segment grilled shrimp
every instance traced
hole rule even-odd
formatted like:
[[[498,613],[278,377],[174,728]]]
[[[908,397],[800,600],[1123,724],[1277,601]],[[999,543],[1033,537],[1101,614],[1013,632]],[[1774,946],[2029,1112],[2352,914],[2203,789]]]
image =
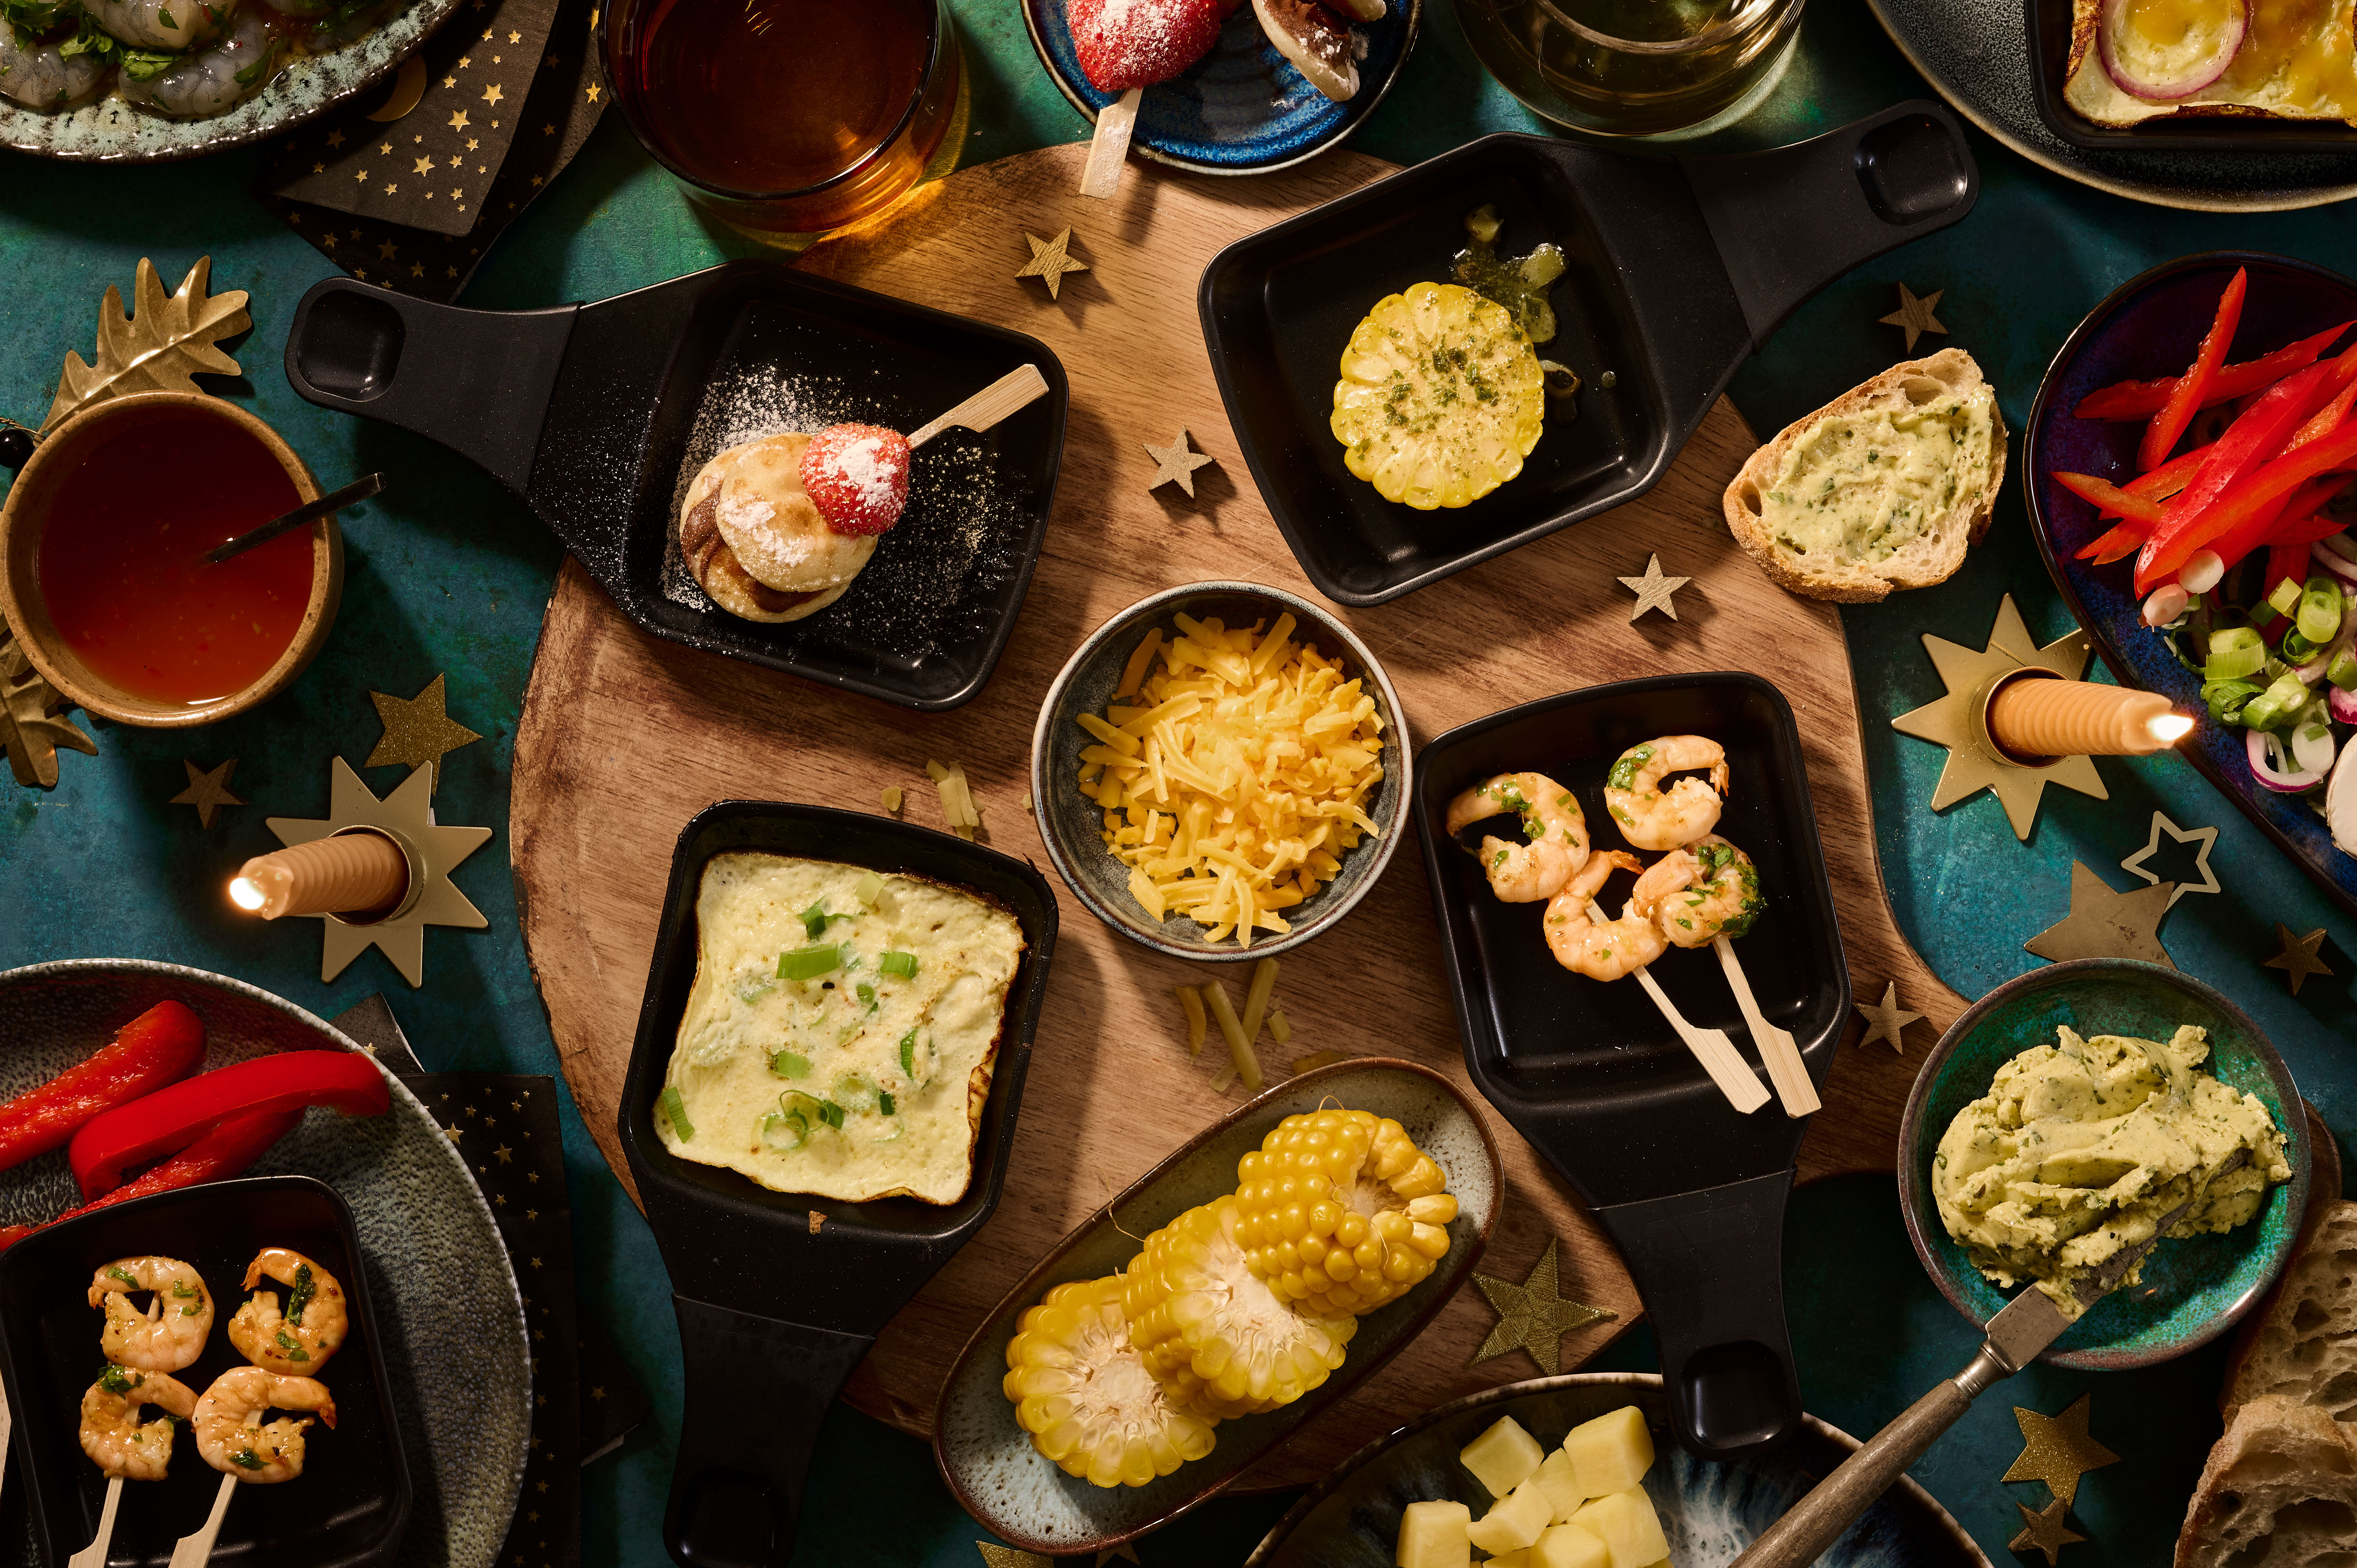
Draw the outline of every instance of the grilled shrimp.
[[[1505,902],[1534,902],[1551,897],[1587,863],[1590,846],[1582,809],[1574,794],[1542,774],[1524,772],[1499,775],[1453,799],[1446,815],[1446,831],[1452,836],[1475,822],[1510,812],[1522,818],[1524,843],[1484,836],[1479,859],[1497,897]]]
[[[1550,950],[1564,967],[1599,981],[1614,981],[1646,966],[1667,950],[1663,940],[1650,919],[1638,913],[1632,901],[1618,919],[1599,920],[1589,909],[1595,895],[1616,870],[1638,871],[1642,864],[1624,851],[1598,851],[1548,904],[1544,915],[1544,934]]]
[[[309,1378],[277,1376],[255,1367],[242,1367],[221,1374],[197,1402],[192,1423],[199,1454],[210,1466],[247,1483],[264,1484],[291,1480],[301,1474],[305,1456],[304,1430],[312,1423],[283,1416],[265,1424],[260,1419],[269,1409],[315,1411],[331,1430],[337,1423],[332,1395],[325,1386]]]
[[[1739,938],[1749,930],[1762,905],[1756,868],[1749,854],[1714,832],[1664,855],[1640,876],[1629,903],[1631,909],[1650,919],[1670,943],[1684,948],[1706,947],[1717,937]]]
[[[136,1480],[161,1480],[166,1476],[176,1430],[176,1419],[190,1418],[196,1408],[196,1395],[168,1374],[109,1365],[82,1398],[80,1439],[83,1451],[107,1476]],[[157,1406],[166,1413],[143,1424],[137,1418],[141,1407]]]
[[[283,1316],[277,1294],[270,1291],[256,1292],[236,1311],[228,1326],[228,1336],[240,1353],[257,1367],[282,1375],[314,1376],[334,1354],[345,1338],[348,1324],[344,1291],[334,1276],[306,1256],[281,1247],[262,1251],[245,1273],[244,1288],[252,1292],[264,1275],[292,1288]]]
[[[1717,822],[1729,782],[1729,771],[1722,746],[1702,736],[1683,735],[1660,737],[1626,750],[1610,768],[1604,792],[1607,808],[1624,836],[1635,847],[1652,851],[1670,850],[1690,843],[1709,832]],[[1661,783],[1669,773],[1707,769],[1708,782],[1688,777],[1664,790]]]
[[[140,1369],[169,1372],[185,1369],[200,1355],[213,1322],[213,1300],[192,1266],[170,1258],[149,1256],[121,1258],[97,1270],[87,1294],[90,1306],[105,1308],[106,1319],[102,1333],[102,1348],[112,1362]],[[129,1299],[134,1293],[154,1293],[144,1314]]]

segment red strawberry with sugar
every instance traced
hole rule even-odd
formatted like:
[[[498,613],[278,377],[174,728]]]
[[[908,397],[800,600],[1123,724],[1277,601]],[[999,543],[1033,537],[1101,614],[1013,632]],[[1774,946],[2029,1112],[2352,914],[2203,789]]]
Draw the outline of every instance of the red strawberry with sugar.
[[[1219,39],[1223,12],[1217,0],[1070,0],[1068,18],[1078,60],[1088,78],[1101,91],[1118,92],[1166,81],[1178,74],[1208,53]]]
[[[803,488],[832,532],[848,535],[878,535],[893,526],[905,506],[909,491],[909,446],[901,434],[885,427],[856,423],[830,426],[812,437],[799,467]]]

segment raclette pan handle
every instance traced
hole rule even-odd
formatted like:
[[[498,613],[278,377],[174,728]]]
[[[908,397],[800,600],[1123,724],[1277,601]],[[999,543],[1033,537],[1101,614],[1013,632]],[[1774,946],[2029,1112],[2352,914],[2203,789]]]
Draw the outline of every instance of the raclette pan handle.
[[[1728,1460],[1772,1448],[1799,1428],[1803,1412],[1784,1314],[1781,1275],[1783,1219],[1792,1176],[1787,1172],[1669,1197],[1602,1207],[1595,1210],[1627,1262],[1655,1333],[1674,1426],[1680,1444],[1701,1458]]]
[[[285,371],[296,392],[319,406],[378,420],[425,436],[475,461],[521,497],[527,489],[540,436],[579,305],[527,312],[476,311],[415,299],[339,277],[317,284],[298,303],[285,355]]]
[[[875,1341],[872,1335],[849,1334],[775,1319],[673,1294],[683,1357],[685,1405],[662,1533],[666,1548],[680,1568],[784,1568],[793,1552],[805,1478],[820,1426],[843,1387]]]
[[[1678,158],[1742,308],[1756,351],[1799,305],[1851,270],[1897,246],[1956,223],[1973,209],[1979,190],[1978,170],[1959,122],[1945,106],[1928,101],[1910,101],[1810,140],[1770,151],[1728,156],[1688,156]]]

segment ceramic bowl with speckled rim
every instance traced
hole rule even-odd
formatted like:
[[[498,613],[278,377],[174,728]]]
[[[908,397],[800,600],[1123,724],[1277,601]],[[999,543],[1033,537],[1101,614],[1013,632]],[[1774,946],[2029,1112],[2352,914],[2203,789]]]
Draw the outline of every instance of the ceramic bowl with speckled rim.
[[[163,163],[228,150],[277,134],[336,108],[371,89],[417,51],[459,5],[459,0],[412,0],[371,32],[347,47],[295,60],[260,91],[225,113],[200,120],[173,120],[145,112],[111,92],[94,102],[60,113],[44,113],[0,100],[0,146],[67,162]]]
[[[2011,1298],[1975,1268],[1940,1219],[1930,1183],[1939,1142],[1958,1113],[1987,1091],[1998,1067],[2036,1045],[2051,1045],[2065,1024],[2085,1037],[2106,1034],[2167,1041],[2181,1024],[2206,1028],[2212,1054],[2199,1069],[2259,1099],[2284,1134],[2290,1179],[2273,1187],[2255,1219],[2228,1232],[2163,1240],[2143,1262],[2141,1284],[2115,1292],[2092,1307],[2040,1358],[2051,1364],[2086,1369],[2128,1369],[2164,1361],[2207,1343],[2233,1326],[2266,1294],[2289,1258],[2305,1212],[2310,1179],[2311,1133],[2298,1092],[2279,1054],[2249,1016],[2211,986],[2172,969],[2132,960],[2093,959],[2058,963],[1996,986],[1957,1019],[1924,1060],[1905,1109],[1897,1153],[1902,1212],[1916,1251],[1943,1294],[1975,1326],[1986,1325]]]
[[[1064,1238],[994,1309],[960,1352],[935,1409],[933,1451],[942,1474],[964,1508],[982,1524],[1020,1549],[1059,1557],[1107,1551],[1185,1512],[1224,1488],[1263,1454],[1365,1381],[1419,1333],[1462,1283],[1485,1247],[1506,1193],[1498,1152],[1485,1118],[1450,1081],[1421,1065],[1393,1058],[1361,1058],[1313,1069],[1271,1088],[1182,1145]],[[1451,1248],[1431,1274],[1398,1300],[1361,1318],[1343,1363],[1321,1386],[1280,1410],[1218,1423],[1213,1451],[1142,1487],[1103,1488],[1066,1474],[1035,1449],[1002,1390],[1006,1351],[1021,1315],[1058,1283],[1102,1278],[1124,1269],[1154,1229],[1235,1190],[1237,1163],[1287,1116],[1314,1111],[1332,1104],[1396,1119],[1443,1170],[1460,1210],[1449,1226]]]
[[[1083,904],[1114,930],[1160,953],[1200,962],[1256,960],[1297,949],[1343,918],[1381,876],[1405,833],[1411,802],[1411,763],[1404,710],[1388,677],[1365,643],[1329,610],[1286,591],[1253,583],[1212,581],[1179,585],[1142,600],[1107,619],[1077,648],[1049,687],[1036,721],[1030,764],[1031,790],[1041,837],[1057,872]],[[1207,929],[1178,910],[1157,922],[1128,890],[1129,869],[1103,843],[1103,809],[1077,788],[1082,750],[1095,744],[1076,720],[1083,711],[1103,716],[1136,648],[1153,628],[1173,637],[1179,613],[1200,619],[1218,618],[1230,628],[1273,624],[1284,613],[1296,618],[1295,639],[1341,663],[1346,679],[1361,680],[1381,721],[1381,779],[1367,800],[1367,814],[1383,831],[1343,854],[1337,876],[1283,915],[1291,929],[1284,934],[1259,933],[1248,949],[1229,939],[1214,944],[1204,938]]]
[[[492,1568],[516,1508],[531,1439],[531,1353],[520,1288],[489,1208],[451,1140],[398,1079],[390,1079],[391,1113],[353,1119],[317,1108],[254,1165],[250,1176],[307,1175],[330,1185],[350,1207],[372,1288],[375,1321],[414,1498],[397,1562],[445,1568]],[[360,1048],[318,1017],[243,982],[183,966],[134,959],[91,959],[36,964],[0,973],[0,1099],[21,1094],[85,1058],[131,1018],[167,997],[186,1003],[204,1019],[207,1069],[282,1050]],[[62,1152],[0,1172],[0,1224],[46,1221],[81,1201]],[[28,1533],[1,1549],[39,1561]]]
[[[1359,90],[1348,102],[1334,102],[1315,88],[1269,43],[1249,3],[1237,5],[1210,53],[1178,76],[1144,90],[1131,144],[1133,153],[1169,166],[1218,176],[1267,173],[1310,158],[1347,139],[1383,100],[1407,58],[1420,22],[1422,0],[1389,0],[1387,15],[1378,22],[1345,22],[1359,45]],[[1054,83],[1073,106],[1092,122],[1099,112],[1122,95],[1098,89],[1081,68],[1071,30],[1069,0],[1023,0],[1022,12],[1029,35]]]
[[[1480,1518],[1493,1499],[1458,1459],[1461,1449],[1495,1422],[1509,1415],[1543,1444],[1553,1448],[1574,1425],[1632,1403],[1644,1412],[1657,1455],[1644,1482],[1679,1568],[1721,1568],[1859,1445],[1857,1439],[1814,1417],[1805,1417],[1790,1443],[1770,1453],[1730,1462],[1698,1461],[1671,1440],[1668,1404],[1656,1374],[1580,1372],[1496,1387],[1448,1404],[1368,1445],[1301,1498],[1273,1528],[1243,1568],[1391,1568],[1399,1520],[1407,1502],[1460,1499]],[[1818,1559],[1819,1568],[1987,1568],[1987,1560],[1963,1528],[1916,1481],[1903,1476]]]

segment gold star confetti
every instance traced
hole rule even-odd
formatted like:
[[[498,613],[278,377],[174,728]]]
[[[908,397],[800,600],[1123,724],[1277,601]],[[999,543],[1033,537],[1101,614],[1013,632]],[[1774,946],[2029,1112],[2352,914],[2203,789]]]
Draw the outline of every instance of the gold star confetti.
[[[976,1545],[987,1568],[1054,1568],[1053,1561],[1041,1555],[990,1542],[975,1541]]]
[[[482,94],[483,102],[495,106],[503,97],[503,90],[495,83],[487,87]]]
[[[1925,1015],[1904,1010],[1900,1003],[1894,981],[1887,983],[1885,994],[1879,1004],[1854,1002],[1854,1008],[1869,1022],[1859,1042],[1862,1047],[1879,1039],[1887,1041],[1897,1053],[1903,1055],[1902,1031],[1907,1024],[1921,1020]]]
[[[2067,1523],[2068,1505],[2058,1498],[2043,1510],[2034,1511],[2026,1505],[2016,1502],[2025,1527],[2009,1543],[2011,1550],[2024,1555],[2032,1551],[2044,1552],[2050,1568],[2059,1568],[2060,1549],[2068,1544],[2084,1541],[2088,1539],[2071,1530]]]
[[[431,156],[423,156],[414,160],[413,172],[420,175],[430,174],[436,166],[436,160]]]
[[[345,134],[339,130],[330,132],[326,140],[326,145],[330,148],[339,148],[346,139]]]
[[[2004,1482],[2045,1481],[2057,1502],[2066,1509],[2074,1501],[2082,1474],[2119,1462],[2118,1456],[2093,1438],[2089,1431],[2092,1394],[2083,1394],[2060,1415],[2052,1417],[2019,1406],[2013,1410],[2027,1445],[2002,1478]]]
[[[600,87],[595,83],[591,83],[587,89],[586,92],[587,102],[595,102],[598,101],[600,94]]]
[[[2290,994],[2296,997],[2305,978],[2311,974],[2330,978],[2334,972],[2321,961],[2320,948],[2328,934],[2326,928],[2318,928],[2302,936],[2295,937],[2287,926],[2278,922],[2275,927],[2281,950],[2275,957],[2263,961],[2263,966],[2286,971]]]
[[[1612,1319],[1616,1314],[1560,1297],[1558,1283],[1558,1240],[1551,1236],[1541,1258],[1524,1281],[1519,1283],[1476,1273],[1473,1281],[1500,1318],[1468,1365],[1475,1365],[1518,1349],[1525,1350],[1545,1376],[1555,1376],[1560,1367],[1560,1338],[1563,1333],[1592,1322]]]
[[[2109,797],[2092,757],[2063,757],[2044,768],[2025,767],[2002,757],[1986,738],[1983,714],[1992,682],[2024,666],[2047,669],[2067,680],[2080,679],[2093,653],[2086,633],[2077,629],[2044,647],[2035,645],[2010,595],[2004,596],[1985,649],[1977,650],[1927,633],[1921,639],[1948,693],[1943,698],[1890,720],[1893,729],[1947,747],[1949,755],[1929,805],[1938,812],[1987,788],[1997,795],[2019,840],[2029,838],[2046,785],[2057,784],[2104,800]]]
[[[464,110],[454,112],[448,123],[450,128],[460,131],[467,129],[469,124],[469,118]]]
[[[1948,335],[1948,329],[1936,319],[1933,313],[1945,290],[1936,290],[1928,295],[1920,297],[1914,295],[1903,281],[1898,285],[1900,301],[1898,310],[1878,319],[1878,323],[1900,327],[1905,331],[1905,350],[1910,353],[1914,350],[1918,338],[1925,332]]]
[[[2042,930],[2023,944],[2026,950],[2057,962],[2083,958],[2110,957],[2139,960],[2175,969],[2174,962],[2158,939],[2158,927],[2172,897],[2175,884],[2164,883],[2123,893],[2116,892],[2083,863],[2072,862],[2069,913],[2064,919]]]
[[[2187,831],[2179,829],[2165,813],[2155,810],[2147,845],[2120,863],[2123,868],[2149,884],[2158,884],[2159,876],[2146,868],[2146,863],[2158,851],[2164,831],[2177,843],[2200,844],[2194,866],[2203,879],[2199,886],[2178,883],[2170,903],[2190,893],[2219,894],[2222,888],[2209,861],[2220,830],[2213,826]]]
[[[1666,577],[1661,571],[1658,553],[1650,555],[1647,569],[1642,576],[1620,576],[1618,581],[1637,595],[1637,602],[1630,616],[1631,623],[1634,622],[1649,610],[1657,609],[1674,621],[1678,618],[1671,596],[1676,590],[1689,585],[1691,577]]]
[[[509,35],[508,40],[510,44],[520,44],[523,35],[519,31],[511,30]]]
[[[1157,446],[1150,443],[1141,443],[1157,465],[1157,471],[1147,486],[1149,492],[1166,483],[1176,482],[1190,499],[1195,495],[1193,471],[1214,461],[1211,456],[1190,450],[1189,432],[1182,427],[1168,446]]]
[[[381,259],[391,261],[396,259],[396,246],[392,241],[385,241],[379,243],[378,252]]]
[[[438,674],[416,698],[406,701],[372,690],[370,694],[384,725],[384,733],[363,765],[372,767],[388,765],[427,766],[433,774],[428,791],[437,787],[441,757],[481,738],[478,734],[450,720],[446,714],[446,675]]]
[[[1087,264],[1072,259],[1068,253],[1072,230],[1068,226],[1051,240],[1043,240],[1025,231],[1024,235],[1032,251],[1031,260],[1016,274],[1017,279],[1037,276],[1044,282],[1052,301],[1060,298],[1060,281],[1066,274],[1090,271]]]
[[[221,806],[245,804],[244,800],[230,792],[228,785],[238,761],[233,757],[208,772],[199,768],[192,760],[183,758],[188,786],[167,803],[191,805],[199,811],[201,828],[210,829]]]
[[[447,89],[451,89],[457,86],[455,76],[445,76],[442,85]]]
[[[513,1150],[509,1146],[503,1144],[493,1151],[494,1156],[502,1164],[511,1163]]]

